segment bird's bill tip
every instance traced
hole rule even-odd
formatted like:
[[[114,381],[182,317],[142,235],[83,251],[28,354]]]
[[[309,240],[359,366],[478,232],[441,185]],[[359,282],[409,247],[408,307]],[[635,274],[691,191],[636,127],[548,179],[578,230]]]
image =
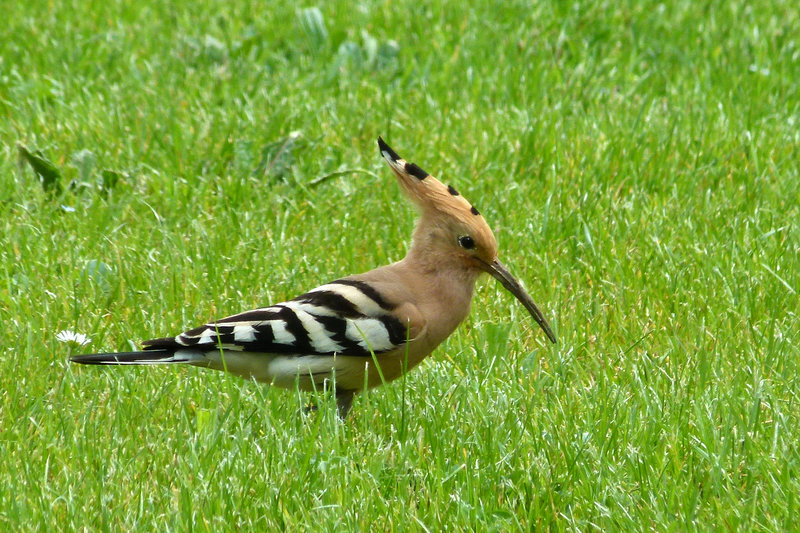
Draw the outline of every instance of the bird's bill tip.
[[[519,282],[499,260],[495,260],[491,263],[486,263],[486,271],[495,278],[510,292],[519,300],[528,311],[547,336],[550,341],[555,344],[557,340],[549,324],[539,309],[530,296],[524,289]]]

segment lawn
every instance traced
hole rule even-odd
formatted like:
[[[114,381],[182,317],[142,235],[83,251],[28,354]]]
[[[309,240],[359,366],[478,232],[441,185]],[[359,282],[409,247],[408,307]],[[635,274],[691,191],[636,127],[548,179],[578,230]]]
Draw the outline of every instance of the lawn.
[[[792,2],[593,1],[476,3],[456,2],[265,3],[53,2],[5,2],[0,47],[0,316],[5,338],[0,347],[0,529],[409,531],[650,530],[797,530],[800,510],[800,71],[800,9]],[[377,152],[379,134],[403,155],[459,190],[481,210],[499,239],[501,260],[520,278],[555,328],[560,343],[551,346],[523,308],[490,277],[479,282],[470,317],[429,359],[405,378],[356,398],[350,419],[339,423],[332,398],[283,390],[192,367],[80,367],[67,362],[72,353],[133,349],[139,340],[174,334],[208,320],[290,298],[322,283],[403,258],[415,216]],[[87,346],[63,339],[67,331],[87,336]],[[321,410],[304,415],[303,407],[316,400]]]

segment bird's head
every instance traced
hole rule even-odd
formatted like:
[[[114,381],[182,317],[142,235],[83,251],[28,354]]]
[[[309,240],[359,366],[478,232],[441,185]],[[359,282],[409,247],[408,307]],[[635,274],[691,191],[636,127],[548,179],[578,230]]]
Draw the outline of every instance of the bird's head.
[[[445,254],[466,268],[487,272],[494,277],[522,303],[552,342],[556,342],[555,336],[546,320],[531,298],[512,274],[498,259],[498,245],[493,233],[480,212],[451,186],[446,186],[415,164],[405,161],[379,137],[378,142],[380,152],[394,173],[405,194],[415,205],[420,212],[421,217],[414,234],[413,248],[417,248],[417,253]]]

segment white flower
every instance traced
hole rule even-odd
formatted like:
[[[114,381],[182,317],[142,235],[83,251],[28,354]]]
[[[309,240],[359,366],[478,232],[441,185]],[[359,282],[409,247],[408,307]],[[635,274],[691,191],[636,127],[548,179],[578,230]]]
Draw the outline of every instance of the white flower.
[[[86,335],[69,330],[62,330],[56,335],[56,339],[61,342],[67,343],[71,342],[83,346],[89,344],[90,340]]]

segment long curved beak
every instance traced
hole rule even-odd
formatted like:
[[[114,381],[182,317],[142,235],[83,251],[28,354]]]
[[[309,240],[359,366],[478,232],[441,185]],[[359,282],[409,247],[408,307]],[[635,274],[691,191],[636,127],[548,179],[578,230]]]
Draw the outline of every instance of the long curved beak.
[[[529,312],[533,318],[542,329],[552,343],[557,343],[556,338],[550,326],[541,312],[531,298],[518,281],[500,261],[495,259],[492,263],[484,263],[487,272],[495,278],[510,292],[518,299]]]

